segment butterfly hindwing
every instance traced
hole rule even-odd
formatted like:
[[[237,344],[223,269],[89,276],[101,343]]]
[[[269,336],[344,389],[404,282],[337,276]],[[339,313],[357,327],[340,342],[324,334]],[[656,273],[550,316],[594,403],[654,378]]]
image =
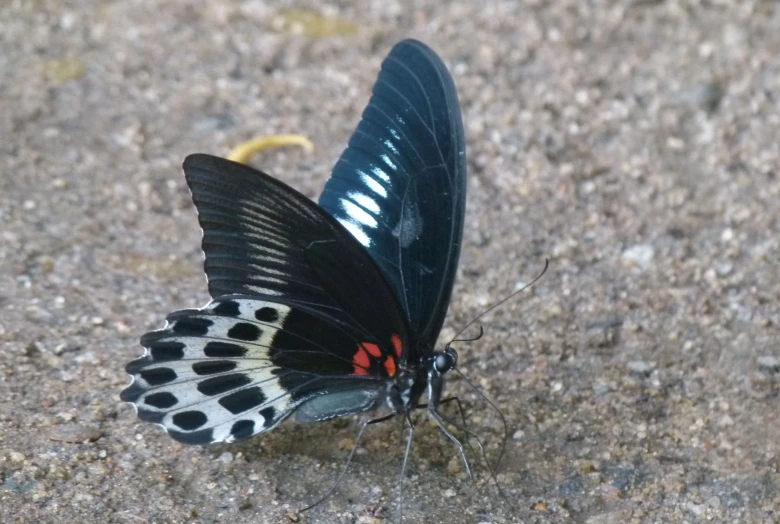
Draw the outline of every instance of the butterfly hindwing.
[[[462,120],[455,87],[447,68],[430,48],[416,40],[404,40],[395,46],[383,63],[369,103],[355,132],[338,162],[319,200],[320,205],[340,221],[355,237],[377,263],[400,301],[409,321],[415,348],[430,351],[442,326],[450,298],[459,256],[465,208],[466,188],[465,146]],[[408,352],[407,361],[416,361],[418,356]]]
[[[162,424],[175,439],[187,443],[201,444],[210,442],[243,440],[277,425],[300,405],[314,396],[357,391],[352,397],[365,410],[374,399],[383,381],[395,374],[397,355],[383,354],[360,338],[358,333],[315,310],[308,310],[292,303],[285,304],[266,297],[232,295],[213,300],[205,308],[178,311],[169,315],[165,328],[145,334],[141,341],[146,350],[145,355],[129,364],[127,370],[135,380],[122,394],[122,400],[134,403],[142,420]]]

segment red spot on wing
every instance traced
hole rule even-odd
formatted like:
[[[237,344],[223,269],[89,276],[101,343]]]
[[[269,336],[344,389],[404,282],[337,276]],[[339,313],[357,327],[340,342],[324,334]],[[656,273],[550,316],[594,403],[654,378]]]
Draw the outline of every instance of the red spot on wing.
[[[353,375],[369,375],[372,368],[372,361],[379,361],[384,367],[389,376],[394,376],[397,370],[396,361],[394,355],[384,355],[378,345],[367,342],[363,342],[358,345],[357,351],[353,357]],[[393,335],[392,342],[396,353],[400,355],[401,349],[401,343],[400,339],[397,335]]]
[[[365,342],[361,344],[362,348],[366,350],[372,357],[379,358],[382,354],[380,348],[375,344]]]
[[[388,356],[384,362],[384,366],[390,376],[394,376],[396,372],[396,367],[395,360],[392,356]]]
[[[355,375],[368,375],[369,373],[370,361],[369,356],[365,349],[363,345],[360,345],[357,352],[353,358],[353,366]]]
[[[397,334],[393,334],[391,338],[392,344],[394,348],[397,358],[400,359],[402,354],[403,346],[402,348],[402,343],[400,338]]]

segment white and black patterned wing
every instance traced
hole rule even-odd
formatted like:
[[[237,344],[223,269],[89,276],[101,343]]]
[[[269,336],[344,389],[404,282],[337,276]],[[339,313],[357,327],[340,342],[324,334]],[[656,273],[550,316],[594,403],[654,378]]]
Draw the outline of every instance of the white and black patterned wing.
[[[315,310],[310,310],[291,303],[281,303],[272,297],[262,300],[257,297],[235,295],[214,300],[202,309],[176,311],[168,316],[165,328],[145,334],[140,341],[146,350],[145,355],[129,364],[126,369],[134,378],[133,383],[121,393],[121,400],[135,404],[140,419],[162,425],[174,439],[191,445],[242,440],[274,427],[312,396],[351,391],[357,412],[374,407],[382,382],[395,372],[395,356],[383,355],[366,360],[364,342],[356,332]]]

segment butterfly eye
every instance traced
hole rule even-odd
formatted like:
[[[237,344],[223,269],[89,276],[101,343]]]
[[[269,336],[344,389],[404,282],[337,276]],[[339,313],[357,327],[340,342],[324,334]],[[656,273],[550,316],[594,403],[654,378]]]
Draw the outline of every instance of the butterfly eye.
[[[453,348],[448,348],[442,352],[437,355],[434,362],[434,366],[437,371],[441,373],[445,373],[451,369],[456,365],[458,358],[457,352]]]

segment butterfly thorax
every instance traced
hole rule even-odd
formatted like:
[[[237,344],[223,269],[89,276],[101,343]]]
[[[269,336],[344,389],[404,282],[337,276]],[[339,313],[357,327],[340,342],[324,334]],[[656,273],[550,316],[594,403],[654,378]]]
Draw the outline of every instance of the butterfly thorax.
[[[411,368],[402,368],[388,388],[387,395],[387,405],[396,414],[407,413],[419,407],[422,395],[427,389],[428,397],[428,406],[435,407],[440,403],[444,382],[444,375],[457,364],[457,352],[448,346],[442,351],[433,353],[429,356],[421,358],[420,364]]]

